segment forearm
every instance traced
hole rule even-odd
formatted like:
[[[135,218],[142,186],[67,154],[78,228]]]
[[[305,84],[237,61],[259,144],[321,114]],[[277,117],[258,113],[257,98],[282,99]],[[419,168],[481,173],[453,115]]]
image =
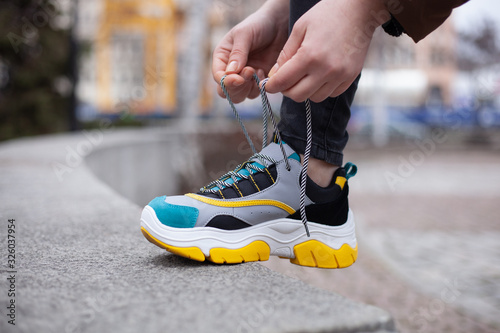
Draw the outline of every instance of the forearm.
[[[395,0],[353,0],[350,4],[354,7],[353,10],[361,11],[366,18],[365,23],[374,22],[379,26],[387,22],[390,18],[390,14],[388,10],[388,2]]]
[[[354,31],[355,31],[358,39],[363,35],[363,38],[371,39],[375,29],[391,19],[391,15],[387,8],[387,2],[391,0],[351,0],[347,1],[331,0],[322,0],[325,1],[331,2],[335,10],[340,12],[344,18],[344,22],[342,23],[349,27]]]
[[[289,18],[290,5],[289,0],[267,0],[262,6],[256,13],[260,15],[264,14],[281,26],[288,26]]]

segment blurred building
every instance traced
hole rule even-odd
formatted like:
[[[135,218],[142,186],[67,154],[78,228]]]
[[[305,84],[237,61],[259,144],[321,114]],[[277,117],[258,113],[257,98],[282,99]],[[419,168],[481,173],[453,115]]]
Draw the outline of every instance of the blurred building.
[[[213,100],[215,85],[211,77],[211,53],[214,47],[229,29],[258,8],[264,1],[220,0],[153,0],[149,1],[129,0],[79,0],[76,35],[80,42],[80,74],[77,92],[82,109],[93,114],[117,114],[122,112],[145,115],[168,115],[185,113],[186,109],[193,115],[209,113],[218,100]],[[436,31],[416,45],[407,35],[397,38],[389,36],[378,29],[372,42],[366,61],[355,103],[362,105],[373,105],[383,100],[385,105],[399,107],[448,106],[453,103],[453,83],[457,75],[456,47],[458,38],[452,22],[448,20]],[[204,5],[202,12],[193,10]]]
[[[132,110],[136,113],[165,112],[175,109],[176,101],[176,43],[175,8],[172,0],[153,0],[149,1],[129,0],[86,0],[78,2],[78,14],[76,34],[81,46],[80,77],[77,92],[80,101],[91,106],[101,113],[114,113]]]
[[[453,103],[453,95],[452,88],[454,80],[458,72],[456,57],[457,35],[451,20],[447,20],[441,27],[421,41],[417,45],[406,35],[396,38],[388,35],[379,29],[372,41],[363,72],[362,77],[356,98],[356,102],[363,105],[369,105],[382,94],[387,105],[404,107],[433,106],[439,107],[444,105],[449,106]]]
[[[211,53],[216,41],[231,27],[261,5],[263,0],[249,2],[233,0],[210,1],[206,0],[80,0],[78,2],[76,36],[80,43],[80,65],[77,93],[80,104],[80,117],[90,119],[99,114],[109,114],[130,113],[144,115],[169,115],[182,112],[179,108],[186,108],[186,98],[180,98],[187,94],[189,99],[196,99],[198,107],[196,113],[201,114],[211,109],[214,87],[211,77]],[[190,66],[197,65],[196,73],[189,73]],[[195,11],[203,6],[207,8],[207,2],[209,10]],[[200,86],[197,90],[188,89],[194,85]],[[194,90],[198,96],[191,96]],[[193,41],[202,45],[193,45]]]

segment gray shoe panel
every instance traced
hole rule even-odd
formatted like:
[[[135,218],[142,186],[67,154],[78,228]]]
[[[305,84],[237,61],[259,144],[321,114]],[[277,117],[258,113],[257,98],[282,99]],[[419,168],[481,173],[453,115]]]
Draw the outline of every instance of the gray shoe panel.
[[[283,203],[289,206],[295,210],[299,210],[300,176],[302,166],[300,162],[294,159],[289,159],[291,170],[287,170],[280,148],[278,144],[271,143],[270,145],[263,149],[262,154],[279,161],[276,165],[277,171],[277,177],[274,184],[258,192],[243,197],[228,199],[213,199],[213,200],[225,202],[233,202],[255,200],[275,200]],[[196,227],[203,227],[214,217],[220,215],[228,215],[233,216],[251,225],[254,225],[271,220],[288,216],[290,213],[281,208],[270,205],[260,205],[244,207],[221,207],[202,202],[193,198],[186,196],[174,196],[166,198],[166,202],[176,205],[180,205],[194,207],[199,210],[199,214]],[[288,156],[295,152],[288,145],[284,144],[285,150]],[[306,196],[306,205],[313,203]]]

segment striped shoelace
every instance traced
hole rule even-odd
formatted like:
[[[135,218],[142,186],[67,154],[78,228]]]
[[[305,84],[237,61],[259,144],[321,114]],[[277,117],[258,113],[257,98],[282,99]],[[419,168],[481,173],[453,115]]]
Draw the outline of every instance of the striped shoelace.
[[[234,104],[231,99],[224,83],[226,76],[225,74],[220,81],[221,87],[235,116],[239,123],[253,153],[249,160],[236,167],[234,171],[230,171],[208,185],[200,189],[201,192],[207,192],[214,193],[233,184],[229,182],[230,178],[234,184],[242,179],[248,179],[254,172],[261,172],[269,166],[278,162],[268,156],[258,153]],[[312,142],[312,132],[311,107],[309,99],[304,102],[306,114],[306,144],[302,166],[301,177],[301,183],[299,199],[301,219],[308,237],[310,237],[305,209],[306,186],[307,178],[307,171]],[[263,141],[262,148],[264,148],[269,144],[267,135],[268,125],[268,119],[271,119],[273,129],[285,162],[286,169],[290,172],[291,168],[281,138],[277,125],[265,88],[268,78],[261,81],[254,73],[254,79],[259,87],[262,104],[263,128]]]

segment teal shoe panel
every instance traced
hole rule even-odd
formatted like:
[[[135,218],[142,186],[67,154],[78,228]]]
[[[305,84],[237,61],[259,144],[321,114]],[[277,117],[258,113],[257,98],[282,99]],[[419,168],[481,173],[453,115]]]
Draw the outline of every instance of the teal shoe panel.
[[[301,162],[300,156],[295,152],[289,156],[287,157],[290,159],[294,159],[298,161],[299,162]]]
[[[153,208],[155,212],[157,217],[160,221],[163,224],[170,227],[181,228],[193,228],[195,225],[200,211],[196,208],[187,206],[177,205],[170,204],[165,202],[166,195],[161,197],[158,197],[152,200],[148,205]]]

